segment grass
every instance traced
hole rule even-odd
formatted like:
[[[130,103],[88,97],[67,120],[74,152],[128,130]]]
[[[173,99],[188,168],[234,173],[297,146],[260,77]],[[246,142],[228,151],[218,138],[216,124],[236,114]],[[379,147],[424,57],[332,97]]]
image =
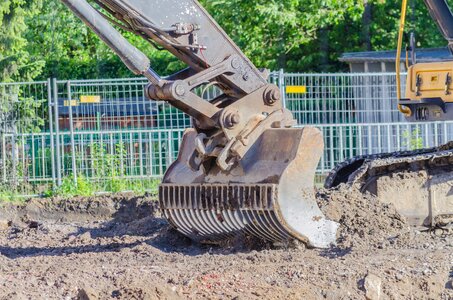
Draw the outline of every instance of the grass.
[[[0,189],[0,203],[4,202],[22,204],[20,203],[24,203],[26,201],[27,197],[23,196],[23,193],[13,189],[7,189],[3,187],[1,188]]]
[[[54,197],[69,198],[80,196],[83,197],[91,197],[103,193],[112,194],[124,192],[131,192],[137,195],[143,195],[147,193],[153,196],[157,196],[158,192],[158,187],[161,181],[157,179],[141,180],[133,180],[118,178],[112,178],[100,181],[95,181],[89,178],[82,176],[78,176],[76,182],[73,176],[68,176],[63,178],[61,186],[52,188],[47,185],[29,186],[12,187],[9,185],[0,185],[0,203],[15,203],[19,204],[23,203],[28,199],[35,196],[46,198]]]
[[[17,198],[18,200],[18,195],[16,193],[9,191],[0,190],[0,201],[9,202],[15,202]]]
[[[68,197],[68,198],[76,196],[82,196],[86,197],[93,196],[95,192],[95,188],[94,188],[93,184],[84,177],[80,176],[74,181],[74,176],[70,176],[63,179],[62,185],[53,189],[47,190],[44,194],[45,197],[51,197],[55,196]]]
[[[100,181],[95,181],[79,175],[75,181],[73,176],[68,176],[62,180],[62,185],[56,188],[45,191],[43,195],[45,197],[52,197],[56,196],[68,198],[78,196],[87,197],[94,196],[99,193],[109,193],[132,192],[136,194],[142,194],[149,193],[154,196],[158,194],[158,187],[160,183],[160,180],[155,179],[136,181],[138,180],[131,180],[119,178],[111,178]]]
[[[415,150],[423,149],[424,147],[424,141],[422,137],[419,129],[414,129],[413,131],[409,131],[407,130],[402,133],[403,141],[403,146],[412,151]]]

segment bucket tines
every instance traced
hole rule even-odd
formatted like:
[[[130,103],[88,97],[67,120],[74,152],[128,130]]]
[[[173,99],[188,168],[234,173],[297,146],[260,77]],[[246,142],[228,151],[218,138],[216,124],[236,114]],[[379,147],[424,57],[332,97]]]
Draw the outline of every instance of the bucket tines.
[[[177,230],[194,240],[201,242],[215,242],[244,233],[252,235],[272,242],[285,243],[293,239],[298,239],[313,247],[323,248],[335,243],[338,224],[326,219],[316,203],[313,184],[316,168],[323,150],[323,141],[321,132],[314,128],[267,129],[246,154],[242,160],[227,173],[216,167],[211,168],[207,174],[191,169],[189,159],[195,148],[196,131],[188,130],[185,134],[178,159],[168,170],[159,190],[160,205],[167,219]]]

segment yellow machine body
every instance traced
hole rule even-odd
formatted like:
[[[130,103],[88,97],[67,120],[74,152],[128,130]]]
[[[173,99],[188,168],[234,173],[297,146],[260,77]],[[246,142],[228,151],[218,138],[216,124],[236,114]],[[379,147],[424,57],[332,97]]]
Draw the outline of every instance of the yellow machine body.
[[[453,102],[453,87],[452,83],[453,71],[453,61],[449,62],[419,63],[410,67],[408,71],[406,87],[406,94],[405,98],[412,100],[421,100],[425,98],[440,98],[445,102]]]

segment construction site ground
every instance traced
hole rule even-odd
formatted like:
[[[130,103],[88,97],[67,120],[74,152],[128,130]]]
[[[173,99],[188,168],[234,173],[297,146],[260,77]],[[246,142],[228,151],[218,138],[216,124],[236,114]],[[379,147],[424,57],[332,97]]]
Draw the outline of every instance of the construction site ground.
[[[425,232],[410,227],[391,205],[385,205],[370,196],[366,197],[341,187],[338,191],[318,191],[318,202],[328,217],[341,223],[338,244],[329,249],[308,249],[302,244],[272,245],[244,237],[238,237],[221,245],[201,245],[193,243],[172,229],[161,216],[154,198],[150,196],[139,197],[127,194],[68,199],[32,199],[23,204],[3,204],[0,210],[0,299],[366,299],[453,299],[453,236],[444,230]]]

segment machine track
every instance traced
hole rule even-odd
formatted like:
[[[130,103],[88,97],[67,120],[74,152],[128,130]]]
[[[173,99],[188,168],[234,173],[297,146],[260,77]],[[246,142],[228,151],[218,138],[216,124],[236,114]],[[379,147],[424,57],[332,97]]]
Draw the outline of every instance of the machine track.
[[[369,192],[377,196],[383,201],[392,203],[398,206],[401,202],[402,214],[411,217],[413,225],[421,225],[431,227],[451,228],[453,221],[453,198],[451,197],[453,189],[453,142],[438,147],[427,149],[361,156],[350,159],[338,165],[328,176],[325,182],[325,188],[332,189],[344,183],[359,189],[362,193]],[[408,185],[410,174],[416,178],[418,183]],[[424,201],[424,205],[417,204],[417,200]],[[386,188],[391,191],[382,193]]]
[[[450,158],[453,164],[453,142],[434,148],[424,149],[412,151],[406,151],[368,155],[358,156],[345,161],[337,165],[329,174],[325,182],[325,188],[333,188],[343,183],[354,184],[364,184],[370,177],[394,173],[398,171],[402,171],[416,168],[416,170],[429,169],[435,168],[441,159],[444,163],[446,158]],[[452,164],[448,162],[441,165],[443,166]]]

